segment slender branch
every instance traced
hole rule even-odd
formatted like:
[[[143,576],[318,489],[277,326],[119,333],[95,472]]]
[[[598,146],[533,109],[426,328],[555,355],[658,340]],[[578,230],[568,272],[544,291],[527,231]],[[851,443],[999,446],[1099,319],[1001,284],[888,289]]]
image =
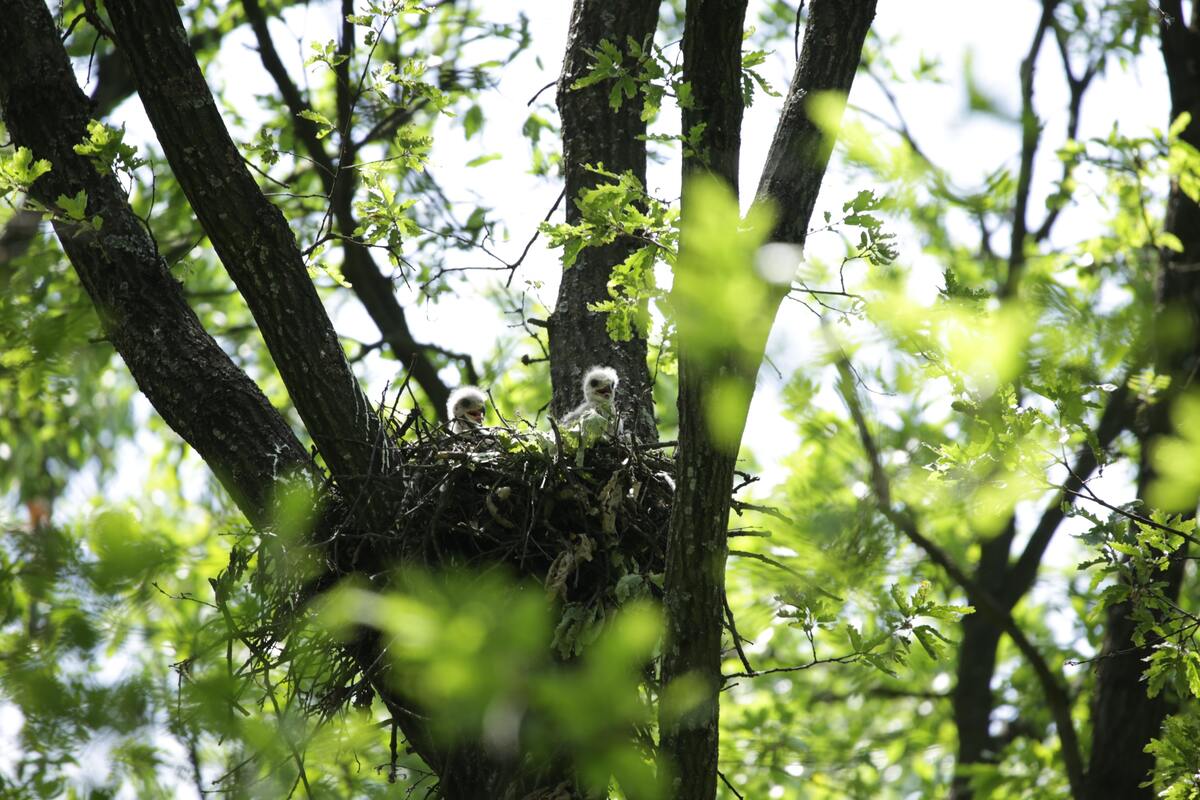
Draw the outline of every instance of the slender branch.
[[[738,800],[744,800],[744,796],[734,787],[722,771],[718,770],[718,775],[727,788],[733,793]]]
[[[839,656],[814,659],[804,664],[784,667],[777,667],[730,674],[725,676],[727,680],[759,677],[768,675],[804,671],[820,665],[853,663],[859,660],[862,654],[857,652],[845,654]]]
[[[921,533],[915,520],[907,510],[896,508],[893,503],[889,479],[883,467],[878,448],[867,424],[846,357],[842,356],[837,363],[840,378],[839,389],[858,431],[861,444],[867,456],[871,477],[871,486],[878,509],[900,532],[922,551],[965,591],[970,602],[986,614],[1008,635],[1034,671],[1058,730],[1064,762],[1073,797],[1083,800],[1084,770],[1081,752],[1071,713],[1070,697],[1059,675],[1052,670],[1044,657],[1016,622],[1005,605],[982,587],[961,568],[945,550]]]
[[[355,170],[341,169],[341,164],[352,159],[358,145],[350,146],[354,99],[349,82],[349,59],[340,63],[336,74],[338,119],[343,148],[342,157],[336,164],[318,138],[316,125],[300,115],[308,107],[278,55],[259,0],[243,0],[243,7],[255,35],[262,64],[274,81],[293,119],[293,129],[314,163],[338,228],[345,255],[343,270],[357,296],[397,359],[409,369],[439,415],[443,415],[449,389],[438,375],[438,369],[427,353],[435,348],[417,342],[408,325],[404,309],[397,300],[390,280],[385,277],[366,247],[349,235],[359,226],[352,209],[356,183]],[[344,23],[339,53],[348,55],[353,39],[353,24]],[[473,365],[466,372],[474,373]]]
[[[1043,0],[1042,13],[1029,50],[1021,65],[1021,106],[1022,144],[1012,221],[1008,272],[999,293],[1001,300],[1011,296],[1015,293],[1026,260],[1024,251],[1028,232],[1027,209],[1032,180],[1033,164],[1039,141],[1041,129],[1033,104],[1034,78],[1036,60],[1046,33],[1053,24],[1053,14],[1060,0]]]
[[[797,577],[803,577],[802,573],[768,556],[750,551],[734,550],[729,550],[727,554],[731,557],[741,557],[756,560],[787,572]]]
[[[1194,535],[1189,533],[1157,522],[1150,518],[1135,513],[1109,503],[1099,497],[1085,485],[1086,493],[1064,489],[1065,492],[1076,498],[1095,503],[1134,522],[1181,537],[1188,542],[1195,544],[1200,544],[1200,539]]]
[[[737,628],[733,612],[726,595],[723,599],[724,610],[728,627],[735,650],[738,655],[741,662],[747,673],[754,672],[753,668],[742,645],[743,639]]]
[[[336,171],[333,162],[317,137],[319,127],[316,123],[301,116],[302,112],[308,109],[308,105],[298,87],[292,80],[275,47],[269,30],[267,18],[257,0],[242,0],[242,7],[256,40],[260,58],[264,68],[271,77],[293,119],[293,127],[295,134],[326,180],[331,180]]]
[[[1068,141],[1075,140],[1078,134],[1082,101],[1085,93],[1103,62],[1103,57],[1089,63],[1082,76],[1076,78],[1070,62],[1066,30],[1059,24],[1054,22],[1055,36],[1069,89],[1068,116],[1065,137]],[[1046,217],[1033,236],[1035,242],[1043,242],[1048,238],[1065,204],[1057,202],[1047,213]],[[1063,161],[1063,169],[1059,184],[1066,184],[1073,174],[1075,163],[1071,158]]]
[[[335,477],[373,474],[392,457],[390,446],[377,451],[384,429],[350,369],[335,332],[301,256],[294,235],[280,211],[264,197],[227,130],[188,42],[174,0],[109,0],[107,7],[119,46],[130,64],[143,104],[165,154],[198,219],[250,309],[301,418]]]

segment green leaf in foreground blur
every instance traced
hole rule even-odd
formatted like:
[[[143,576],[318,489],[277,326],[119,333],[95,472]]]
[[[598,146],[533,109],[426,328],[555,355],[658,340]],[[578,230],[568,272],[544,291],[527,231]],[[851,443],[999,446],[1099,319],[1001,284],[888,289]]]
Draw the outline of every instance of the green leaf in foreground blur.
[[[1175,430],[1175,435],[1164,438],[1153,447],[1151,458],[1159,476],[1150,489],[1151,502],[1169,511],[1193,511],[1200,496],[1200,395],[1192,394],[1181,398],[1171,409],[1171,417]]]
[[[394,591],[376,593],[349,584],[334,591],[321,603],[321,622],[340,636],[352,636],[358,625],[381,631],[389,643],[390,683],[403,693],[419,695],[438,735],[449,741],[475,738],[497,753],[539,752],[549,756],[567,751],[599,790],[612,774],[640,796],[653,796],[657,786],[651,765],[627,739],[629,726],[649,724],[650,714],[638,687],[643,669],[655,651],[661,628],[658,609],[634,601],[606,620],[596,638],[577,659],[564,663],[554,658],[550,644],[552,629],[543,587],[496,576],[461,573],[437,576],[410,570]]]
[[[690,358],[704,363],[706,372],[721,374],[722,370],[736,369],[737,374],[757,371],[760,354],[770,329],[781,287],[789,285],[795,271],[773,268],[767,273],[778,280],[775,284],[768,282],[760,271],[759,253],[770,232],[774,216],[769,208],[755,204],[743,219],[736,197],[721,181],[705,176],[692,178],[686,187],[680,238],[680,248],[670,300],[681,344],[685,342]],[[717,441],[733,447],[740,439],[750,395],[731,372],[726,380],[718,380],[706,387],[705,406],[711,435]]]

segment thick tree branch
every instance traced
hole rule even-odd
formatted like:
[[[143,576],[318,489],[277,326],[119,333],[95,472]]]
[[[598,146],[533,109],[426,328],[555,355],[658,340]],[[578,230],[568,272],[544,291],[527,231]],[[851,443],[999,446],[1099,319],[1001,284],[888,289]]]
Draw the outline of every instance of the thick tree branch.
[[[33,184],[32,196],[52,208],[58,196],[87,191],[87,214],[102,217],[100,230],[57,218],[54,225],[63,247],[99,313],[106,336],[120,354],[143,392],[166,423],[203,457],[247,517],[256,525],[269,524],[276,485],[291,472],[306,472],[312,466],[303,446],[259,389],[230,359],[202,326],[143,227],[130,209],[114,175],[101,176],[87,159],[75,153],[72,146],[85,139],[90,107],[78,86],[46,5],[40,0],[2,0],[0,13],[7,21],[0,29],[0,108],[14,143],[51,162],[53,170]]]
[[[823,132],[809,113],[808,104],[815,95],[828,92],[846,98],[861,59],[862,45],[874,16],[876,3],[871,0],[848,0],[841,2],[815,0],[810,4],[801,52],[757,189],[755,201],[772,203],[779,214],[771,241],[803,245],[824,172],[833,148],[834,138]]]
[[[1060,737],[1063,760],[1073,797],[1079,800],[1083,799],[1084,775],[1082,756],[1071,713],[1070,697],[1060,677],[1052,670],[1039,650],[1029,639],[1002,602],[981,586],[962,569],[945,550],[921,533],[915,519],[907,510],[896,507],[891,496],[890,482],[882,464],[878,449],[865,418],[848,362],[843,356],[837,363],[840,378],[839,389],[850,413],[868,460],[872,492],[880,512],[908,539],[922,551],[965,591],[970,602],[986,615],[1009,636],[1032,668],[1045,697]]]
[[[262,194],[227,131],[187,41],[177,9],[171,0],[114,0],[107,5],[119,47],[130,64],[144,106],[172,169],[220,258],[248,304],[298,412],[335,477],[355,483],[377,471],[390,452],[380,419],[375,415],[349,367],[336,334],[308,274],[294,237],[281,213]]]

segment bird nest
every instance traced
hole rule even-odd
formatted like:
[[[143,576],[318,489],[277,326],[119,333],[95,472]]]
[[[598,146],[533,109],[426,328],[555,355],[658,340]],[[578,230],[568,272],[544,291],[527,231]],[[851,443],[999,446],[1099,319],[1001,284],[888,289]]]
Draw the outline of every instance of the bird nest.
[[[376,489],[398,513],[391,536],[375,544],[373,556],[391,563],[477,567],[506,564],[517,574],[543,580],[550,595],[568,603],[598,604],[629,574],[652,576],[663,571],[667,525],[673,493],[673,462],[657,448],[608,439],[579,450],[577,441],[552,440],[543,434],[494,429],[450,436],[424,435],[402,444],[403,464]]]
[[[349,704],[368,705],[374,694],[372,676],[362,675],[360,653],[311,626],[301,625],[314,598],[341,580],[352,576],[384,589],[406,568],[486,570],[502,564],[522,579],[540,581],[558,618],[553,645],[561,658],[577,655],[616,606],[635,596],[660,596],[672,495],[674,460],[663,453],[667,446],[607,437],[585,446],[572,433],[554,428],[552,434],[509,428],[483,429],[453,435],[412,415],[402,424],[389,421],[400,458],[386,474],[374,477],[368,485],[369,501],[391,521],[382,530],[353,521],[362,516],[336,508],[356,509],[366,498],[327,491],[327,497],[342,497],[332,514],[336,522],[303,541],[282,548],[269,532],[259,532],[231,554],[230,565],[214,583],[223,612],[239,594],[242,614],[234,632],[258,658],[277,652],[301,703],[328,716]]]

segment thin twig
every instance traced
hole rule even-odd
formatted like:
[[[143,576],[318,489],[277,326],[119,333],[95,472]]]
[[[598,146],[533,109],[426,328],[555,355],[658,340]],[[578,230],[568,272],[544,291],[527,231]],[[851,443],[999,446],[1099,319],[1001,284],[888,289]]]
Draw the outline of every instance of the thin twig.
[[[1082,798],[1084,771],[1082,757],[1072,717],[1070,696],[1059,675],[1052,670],[1044,657],[1013,618],[1009,609],[968,575],[945,550],[921,533],[915,520],[907,509],[898,509],[893,504],[889,479],[883,467],[879,451],[865,418],[845,354],[836,362],[840,377],[839,390],[858,431],[861,444],[867,456],[871,477],[871,486],[878,509],[899,531],[947,573],[966,593],[969,600],[991,618],[1009,637],[1024,656],[1036,675],[1058,730],[1064,763],[1073,798]]]

